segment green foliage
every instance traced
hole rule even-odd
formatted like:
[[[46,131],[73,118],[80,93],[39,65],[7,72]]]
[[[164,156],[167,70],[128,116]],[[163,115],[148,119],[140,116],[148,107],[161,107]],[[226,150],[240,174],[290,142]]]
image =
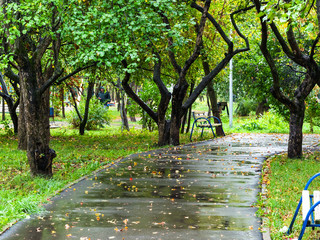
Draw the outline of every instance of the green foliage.
[[[247,99],[243,99],[239,101],[237,107],[235,111],[236,114],[240,116],[249,116],[249,115],[251,112],[256,110],[257,105],[253,100]]]
[[[276,133],[288,133],[289,129],[289,126],[287,122],[278,114],[275,111],[271,110],[260,117],[256,119],[252,119],[243,124],[236,128],[236,130],[246,130],[251,132],[255,132]]]
[[[306,101],[305,120],[307,122],[310,124],[310,132],[313,133],[313,127],[316,126],[320,126],[320,106],[318,97],[314,94],[310,94],[307,98]]]
[[[13,136],[14,134],[14,132],[12,126],[11,127],[12,122],[8,120],[3,120],[5,121],[0,121],[0,124],[4,125],[3,126],[4,131],[5,131],[8,136]]]
[[[67,50],[74,51],[78,54],[72,58],[72,62],[76,65],[93,61],[98,61],[102,64],[108,67],[121,65],[122,59],[127,59],[129,65],[126,69],[132,73],[141,61],[141,54],[146,56],[146,52],[150,51],[150,45],[162,41],[164,35],[172,35],[176,40],[176,44],[181,45],[186,44],[188,41],[181,36],[181,32],[187,27],[190,20],[183,15],[185,8],[185,4],[178,4],[173,1],[166,0],[161,2],[157,1],[134,0],[124,1],[99,1],[99,0],[87,2],[88,4],[78,3],[78,0],[73,0],[69,6],[72,12],[69,16],[65,16],[66,23],[62,32],[63,36],[74,39],[74,45],[69,45]],[[171,30],[166,29],[164,24],[158,12],[166,12],[169,17],[179,19]]]
[[[142,86],[138,93],[140,98],[154,111],[157,112],[158,104],[159,106],[161,96],[157,87],[154,82],[145,81]],[[139,113],[142,118],[141,118],[140,122],[143,126],[148,128],[150,132],[151,131],[154,130],[157,126],[157,125],[154,121],[149,115],[145,113],[143,109],[135,103],[134,102],[130,102],[128,106],[128,112],[132,114],[132,115],[137,114]],[[170,111],[167,111],[168,116],[170,113]]]
[[[87,120],[86,130],[94,130],[104,126],[104,124],[109,124],[110,120],[109,116],[108,115],[108,109],[102,104],[101,104],[99,100],[94,97],[90,100],[89,110],[88,121]],[[80,120],[75,110],[73,110],[71,114],[68,118],[68,119],[70,123],[74,128],[78,128],[80,125]],[[79,105],[79,111],[82,117],[84,115],[85,109],[85,101],[86,97],[83,97]]]

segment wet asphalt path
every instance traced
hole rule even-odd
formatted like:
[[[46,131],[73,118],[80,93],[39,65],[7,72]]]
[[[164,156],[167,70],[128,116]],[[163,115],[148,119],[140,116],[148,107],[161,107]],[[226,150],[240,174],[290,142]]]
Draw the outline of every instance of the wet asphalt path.
[[[1,240],[8,239],[44,240],[51,239],[79,239],[83,240],[112,239],[128,240],[135,239],[189,239],[256,240],[263,239],[260,231],[261,221],[255,215],[256,210],[253,206],[259,191],[259,181],[262,163],[266,156],[287,150],[287,135],[236,134],[230,136],[185,146],[148,152],[131,156],[106,169],[72,186],[53,199],[53,203],[47,207],[47,211],[42,214],[20,222],[0,237]],[[304,140],[304,145],[311,145],[319,142],[319,137],[314,135],[305,135]]]

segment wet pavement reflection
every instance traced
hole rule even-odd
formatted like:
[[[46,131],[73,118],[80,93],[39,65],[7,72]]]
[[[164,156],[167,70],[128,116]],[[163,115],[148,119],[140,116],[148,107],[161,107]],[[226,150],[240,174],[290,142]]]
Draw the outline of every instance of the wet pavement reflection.
[[[52,239],[151,239],[252,239],[256,240],[263,239],[259,229],[261,224],[260,219],[255,216],[256,208],[252,207],[259,191],[259,179],[261,171],[261,165],[266,156],[286,150],[287,146],[287,135],[260,135],[254,134],[248,135],[238,134],[200,143],[134,155],[72,186],[53,199],[53,203],[47,207],[47,211],[38,216],[34,216],[17,224],[0,237],[0,239],[25,239],[29,240]],[[304,145],[310,145],[319,142],[318,136],[308,134],[304,139]]]

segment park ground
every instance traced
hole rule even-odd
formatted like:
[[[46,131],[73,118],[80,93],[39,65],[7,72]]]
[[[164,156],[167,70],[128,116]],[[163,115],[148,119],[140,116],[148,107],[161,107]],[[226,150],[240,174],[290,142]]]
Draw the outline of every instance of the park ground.
[[[115,108],[110,108],[111,124],[100,129],[87,131],[84,136],[80,136],[77,129],[71,129],[68,125],[51,129],[52,138],[51,145],[56,151],[58,156],[55,158],[53,167],[54,175],[52,179],[36,178],[31,178],[25,152],[17,150],[17,138],[9,134],[8,129],[4,128],[0,130],[0,144],[1,148],[0,163],[0,182],[1,186],[0,199],[0,232],[6,229],[16,222],[42,210],[44,204],[50,202],[50,198],[82,177],[104,167],[109,164],[133,153],[142,152],[157,148],[157,131],[142,130],[139,123],[130,122],[131,131],[122,131],[119,125],[119,116]],[[259,209],[258,214],[266,219],[264,224],[269,227],[272,239],[293,239],[298,235],[301,224],[301,218],[300,213],[292,236],[287,236],[280,230],[289,225],[306,180],[317,172],[320,159],[320,154],[316,148],[305,152],[304,157],[300,159],[288,160],[285,153],[267,159],[263,167],[261,183],[265,185],[267,191],[259,196],[257,205]],[[237,132],[248,133],[288,133],[288,124],[275,113],[270,112],[258,119],[254,116],[244,117],[234,117],[233,128],[229,128],[229,121],[226,113],[222,113],[222,120],[225,132],[229,134]],[[193,138],[193,142],[212,138],[209,132],[204,134],[204,138],[200,138],[200,133],[196,132]],[[317,230],[306,230],[305,239],[313,239],[318,234]],[[189,133],[181,135],[181,144],[189,143]],[[304,124],[304,133],[309,134],[309,125]],[[59,118],[55,118],[56,123],[63,122],[66,120]],[[319,134],[320,128],[315,126],[314,133]],[[319,188],[319,184],[315,184],[314,188]]]

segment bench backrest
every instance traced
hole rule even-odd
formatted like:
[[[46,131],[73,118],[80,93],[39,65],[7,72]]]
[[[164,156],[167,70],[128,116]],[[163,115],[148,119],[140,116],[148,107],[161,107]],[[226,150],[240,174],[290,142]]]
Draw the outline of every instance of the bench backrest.
[[[209,117],[208,112],[204,111],[193,111],[192,114],[193,112],[193,116],[194,120],[195,120],[200,117],[205,117],[205,118]]]

